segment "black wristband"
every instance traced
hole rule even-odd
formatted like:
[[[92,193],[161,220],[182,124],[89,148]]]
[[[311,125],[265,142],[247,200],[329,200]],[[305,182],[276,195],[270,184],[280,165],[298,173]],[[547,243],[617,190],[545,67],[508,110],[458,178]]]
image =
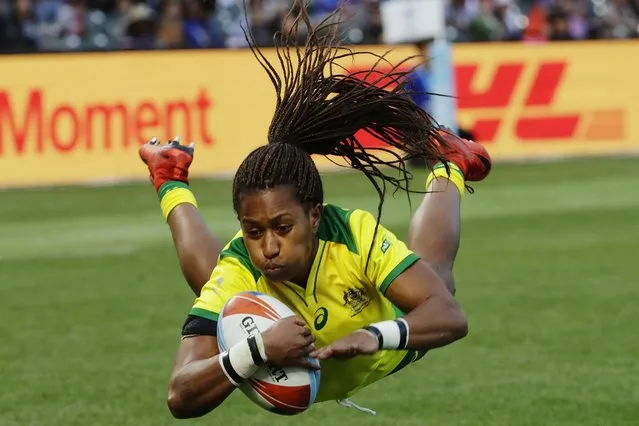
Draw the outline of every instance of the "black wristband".
[[[395,321],[398,325],[400,333],[400,340],[398,349],[405,349],[408,341],[408,329],[405,322],[401,320],[395,320]]]
[[[255,336],[253,335],[252,335],[247,338],[247,340],[253,362],[257,365],[260,365],[264,363],[264,360],[263,360],[258,347]]]
[[[379,329],[373,326],[368,326],[363,328],[366,330],[372,333],[377,338],[379,345],[379,349],[381,349],[383,345],[383,336]]]
[[[230,361],[228,352],[226,352],[221,355],[222,357],[222,365],[229,377],[234,383],[237,386],[245,380],[236,372]]]

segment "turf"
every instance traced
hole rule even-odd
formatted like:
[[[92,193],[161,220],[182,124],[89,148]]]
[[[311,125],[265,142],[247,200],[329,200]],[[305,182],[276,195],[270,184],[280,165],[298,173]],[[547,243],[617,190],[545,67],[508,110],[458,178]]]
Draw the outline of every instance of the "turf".
[[[635,425],[639,420],[639,341],[637,337],[639,286],[636,279],[639,250],[638,159],[609,159],[521,165],[496,165],[492,176],[464,200],[462,246],[456,265],[458,296],[470,319],[471,334],[462,341],[431,353],[419,363],[361,392],[354,401],[379,412],[375,417],[330,403],[318,404],[301,416],[290,418],[264,413],[237,392],[215,412],[201,419],[183,422],[172,419],[165,405],[166,385],[183,320],[193,300],[180,274],[170,237],[150,185],[1,192],[0,210],[0,426],[145,425],[293,425],[359,424],[374,425]],[[230,203],[230,182],[201,180],[193,183],[207,221],[225,239],[237,229]],[[355,173],[326,176],[327,201],[375,210],[377,200],[368,183]],[[383,223],[405,238],[410,214],[404,197],[387,202]]]

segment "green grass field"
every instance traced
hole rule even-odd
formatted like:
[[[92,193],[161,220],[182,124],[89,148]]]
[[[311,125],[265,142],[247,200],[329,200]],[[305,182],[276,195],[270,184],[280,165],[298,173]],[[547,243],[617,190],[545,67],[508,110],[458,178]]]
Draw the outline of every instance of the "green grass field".
[[[181,276],[169,235],[150,185],[0,192],[0,407],[0,426],[237,425],[507,425],[639,425],[639,309],[639,259],[639,159],[612,159],[524,165],[497,165],[488,181],[475,186],[476,194],[464,198],[462,245],[456,266],[458,296],[470,320],[470,335],[463,341],[433,352],[417,364],[361,392],[353,401],[379,411],[375,417],[330,403],[318,404],[300,417],[286,418],[263,412],[237,392],[217,411],[195,421],[174,421],[165,405],[166,387],[182,323],[193,299]],[[192,183],[208,223],[226,239],[237,229],[230,205],[230,182],[199,181]],[[359,175],[342,174],[325,177],[327,202],[375,210],[377,196]],[[405,196],[388,202],[383,219],[384,224],[405,238],[410,214]]]

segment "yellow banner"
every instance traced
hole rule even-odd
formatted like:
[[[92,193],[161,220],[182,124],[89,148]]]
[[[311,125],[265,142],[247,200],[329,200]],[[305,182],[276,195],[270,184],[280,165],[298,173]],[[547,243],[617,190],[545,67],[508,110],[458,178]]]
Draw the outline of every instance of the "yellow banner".
[[[196,141],[196,157],[192,169],[192,176],[232,173],[250,151],[265,143],[275,101],[272,83],[249,50],[222,51],[132,52],[100,54],[4,56],[0,86],[0,186],[17,186],[65,184],[146,178],[147,172],[137,155],[138,146],[154,136],[164,140],[179,134],[184,142]],[[400,49],[391,56],[396,62],[413,53]],[[333,163],[320,159],[319,166],[327,167]]]
[[[232,171],[251,149],[265,142],[265,133],[273,107],[271,83],[250,54],[242,51],[217,52],[192,51],[188,52],[146,52],[101,54],[10,56],[3,58],[3,77],[0,82],[0,159],[2,174],[1,185],[59,184],[92,181],[146,178],[147,172],[137,156],[137,147],[154,136],[164,140],[179,134],[186,141],[196,141],[196,160],[193,167],[194,174],[209,174]]]
[[[138,145],[155,136],[164,139],[180,134],[184,141],[197,141],[193,175],[208,175],[232,172],[252,149],[266,142],[266,133],[274,107],[274,95],[271,81],[248,50],[223,51],[141,52],[94,54],[4,56],[0,86],[0,186],[21,186],[78,183],[146,178],[147,172],[137,156]],[[522,44],[455,46],[455,55],[460,122],[475,129],[478,138],[488,145],[495,159],[566,155],[586,155],[635,150],[639,147],[639,101],[633,94],[638,42],[601,43],[527,45]],[[396,47],[390,58],[394,63],[416,53],[412,47]],[[365,69],[373,64],[372,59],[352,65],[353,69]],[[319,160],[320,167],[328,167],[330,162]],[[382,46],[373,49],[380,53],[388,49]]]
[[[636,70],[639,65],[639,42],[635,41],[606,42],[552,43],[540,45],[518,43],[457,46],[455,52],[457,89],[460,123],[474,129],[477,138],[487,145],[495,159],[525,159],[538,157],[581,156],[631,152],[639,152],[639,100],[636,89]]]

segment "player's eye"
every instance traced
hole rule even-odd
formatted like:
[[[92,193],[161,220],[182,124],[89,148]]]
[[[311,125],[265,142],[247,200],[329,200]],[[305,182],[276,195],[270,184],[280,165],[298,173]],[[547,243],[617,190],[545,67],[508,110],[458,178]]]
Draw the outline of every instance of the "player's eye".
[[[245,236],[246,236],[252,239],[259,239],[262,235],[262,231],[258,229],[252,228],[254,229],[250,229],[244,232]]]
[[[288,233],[292,229],[292,225],[278,225],[276,229],[279,234],[284,234]]]

